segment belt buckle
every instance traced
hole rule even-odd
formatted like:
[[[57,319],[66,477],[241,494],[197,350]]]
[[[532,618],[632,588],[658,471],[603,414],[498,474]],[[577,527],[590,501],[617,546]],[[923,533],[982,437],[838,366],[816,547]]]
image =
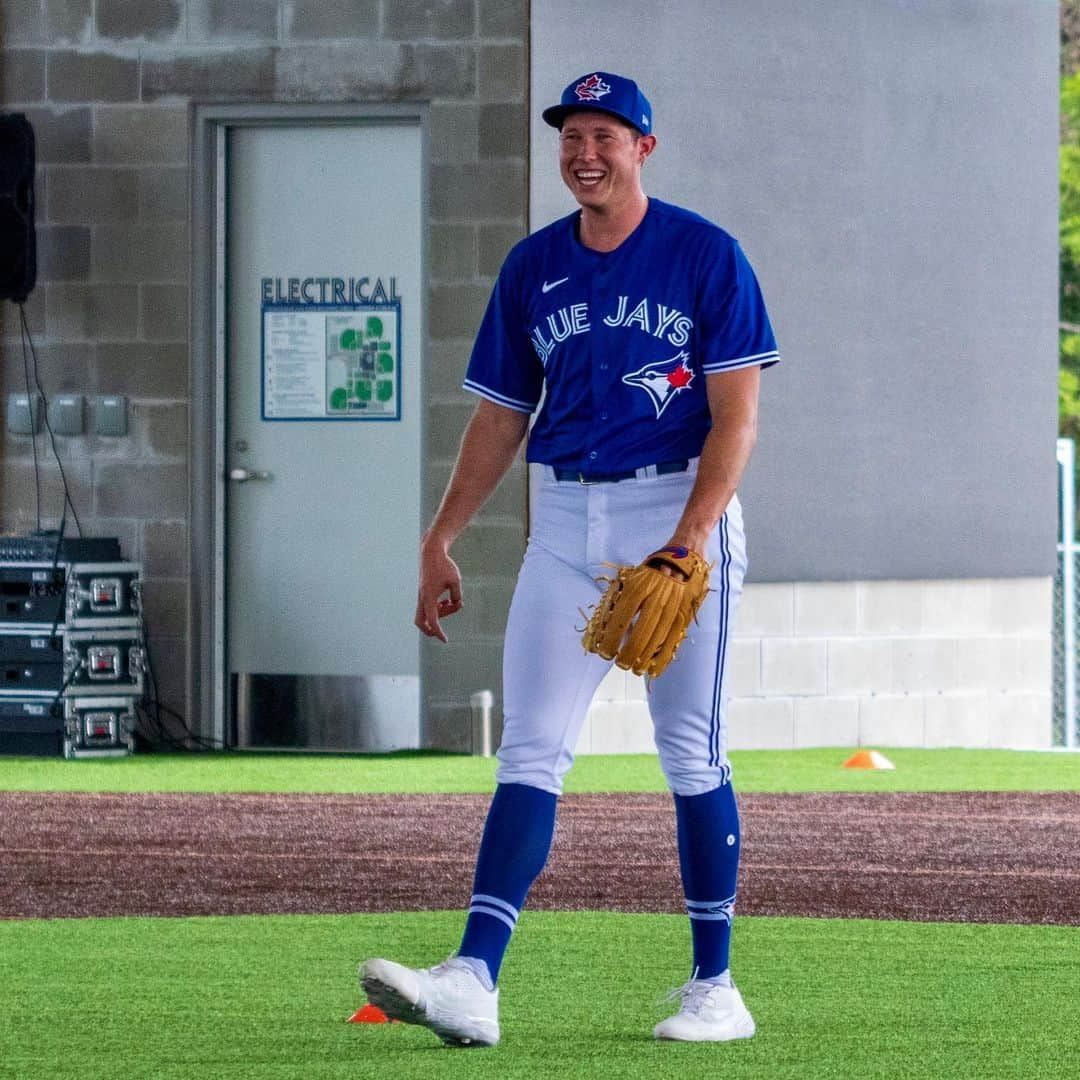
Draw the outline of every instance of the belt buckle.
[[[592,486],[599,481],[590,480],[586,479],[585,474],[578,470],[578,481],[581,486]]]

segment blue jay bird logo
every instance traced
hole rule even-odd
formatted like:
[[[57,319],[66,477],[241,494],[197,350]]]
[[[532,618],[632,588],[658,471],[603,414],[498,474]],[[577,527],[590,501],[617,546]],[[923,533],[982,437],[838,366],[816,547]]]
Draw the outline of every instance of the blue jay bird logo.
[[[665,361],[650,363],[632,373],[625,375],[622,380],[626,384],[640,388],[647,393],[655,408],[658,420],[671,401],[676,395],[690,386],[695,376],[688,363],[690,354],[683,349],[675,356]]]

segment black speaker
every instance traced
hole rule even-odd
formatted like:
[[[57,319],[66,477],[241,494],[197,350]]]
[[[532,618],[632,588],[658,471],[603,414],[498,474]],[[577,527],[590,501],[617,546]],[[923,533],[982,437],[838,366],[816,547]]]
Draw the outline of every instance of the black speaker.
[[[23,113],[0,114],[0,299],[9,299],[19,303],[27,299],[36,282],[36,241],[34,215],[35,142],[33,128]]]

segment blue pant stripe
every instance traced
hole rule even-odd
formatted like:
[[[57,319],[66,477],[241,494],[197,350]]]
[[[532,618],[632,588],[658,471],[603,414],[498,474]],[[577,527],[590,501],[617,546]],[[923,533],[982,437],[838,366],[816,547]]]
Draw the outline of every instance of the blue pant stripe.
[[[715,669],[709,739],[709,765],[714,767],[719,765],[720,714],[723,694],[723,679],[729,611],[729,570],[732,558],[728,534],[728,522],[725,514],[720,523],[721,555],[720,565],[721,581],[719,592],[720,617],[716,665]]]

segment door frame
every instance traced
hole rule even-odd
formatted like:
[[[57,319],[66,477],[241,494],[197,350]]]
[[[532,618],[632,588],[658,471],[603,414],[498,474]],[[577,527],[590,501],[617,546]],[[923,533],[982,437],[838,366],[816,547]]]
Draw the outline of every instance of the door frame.
[[[227,138],[230,128],[311,125],[324,126],[412,122],[419,125],[421,142],[421,293],[426,297],[429,202],[428,106],[423,103],[390,104],[357,102],[301,104],[211,104],[194,106],[192,119],[189,410],[189,554],[187,712],[193,733],[224,745],[231,744],[226,655],[226,538],[225,423],[227,351],[226,284],[226,249]],[[422,356],[427,344],[426,303],[421,305],[420,339]],[[421,424],[421,469],[425,469],[427,424]],[[419,371],[421,408],[427,407],[423,363]],[[425,700],[421,665],[421,701]]]

